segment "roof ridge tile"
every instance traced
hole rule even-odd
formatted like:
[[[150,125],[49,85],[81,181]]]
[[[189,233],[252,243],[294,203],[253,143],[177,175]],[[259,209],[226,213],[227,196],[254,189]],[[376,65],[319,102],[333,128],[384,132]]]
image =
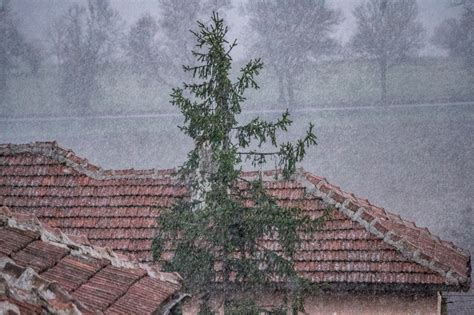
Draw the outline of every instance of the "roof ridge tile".
[[[0,155],[5,154],[15,154],[24,153],[39,154],[47,156],[61,163],[62,163],[78,172],[96,179],[109,179],[132,178],[140,179],[141,178],[160,178],[173,177],[176,173],[176,169],[145,169],[137,170],[133,169],[113,170],[106,170],[99,166],[89,162],[86,158],[83,158],[75,154],[74,150],[62,148],[54,141],[52,142],[34,142],[23,144],[14,144],[10,143],[6,144],[0,144]]]
[[[48,313],[61,314],[77,314],[88,313],[91,311],[74,298],[54,281],[50,281],[39,275],[36,271],[29,267],[21,267],[6,255],[0,258],[0,279],[6,280],[3,284],[7,292],[6,295],[11,297],[15,300],[38,304],[46,308]]]

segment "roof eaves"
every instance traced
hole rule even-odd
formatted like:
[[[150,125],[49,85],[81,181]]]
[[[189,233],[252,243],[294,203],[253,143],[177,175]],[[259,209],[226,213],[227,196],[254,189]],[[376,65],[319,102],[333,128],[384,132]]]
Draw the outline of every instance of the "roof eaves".
[[[133,269],[142,269],[146,271],[147,275],[152,278],[178,285],[182,283],[183,278],[177,273],[169,273],[161,272],[157,266],[137,262],[124,255],[117,253],[106,247],[102,247],[92,246],[85,236],[77,236],[67,235],[57,228],[53,228],[39,221],[35,216],[16,213],[12,212],[6,207],[0,207],[0,226],[6,226],[22,230],[38,232],[42,241],[60,247],[66,248],[70,250],[70,254],[76,256],[89,256],[93,258],[108,260],[112,266]]]
[[[11,299],[13,304],[24,303],[29,304],[38,305],[45,309],[52,314],[81,314],[91,312],[87,308],[74,298],[58,285],[54,282],[49,281],[40,276],[36,271],[29,267],[23,268],[6,256],[0,257],[0,282],[3,282],[2,294]]]
[[[468,289],[471,281],[470,276],[470,272],[463,273],[455,269],[450,265],[441,261],[435,257],[426,254],[421,246],[409,240],[401,233],[388,227],[384,221],[389,221],[393,215],[387,212],[382,208],[378,208],[370,204],[368,200],[359,199],[352,194],[345,193],[339,188],[328,183],[325,178],[321,178],[303,170],[299,169],[293,178],[305,187],[307,192],[317,197],[322,199],[324,203],[331,205],[350,219],[359,223],[368,231],[380,239],[394,247],[405,257],[440,274],[445,280],[446,285],[453,287],[458,287],[464,290]],[[445,247],[460,258],[466,260],[466,270],[470,271],[470,256],[468,252],[455,246],[451,243],[442,241],[437,237],[433,235],[426,229],[417,228],[413,223],[411,224],[396,216],[396,220],[398,224],[403,224],[405,228],[412,229],[422,230],[426,236],[430,237],[437,245]]]

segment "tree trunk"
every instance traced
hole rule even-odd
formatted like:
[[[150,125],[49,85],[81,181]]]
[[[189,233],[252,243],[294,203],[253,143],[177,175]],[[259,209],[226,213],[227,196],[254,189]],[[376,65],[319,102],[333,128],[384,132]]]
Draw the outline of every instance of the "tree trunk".
[[[4,65],[0,65],[0,104],[6,103],[7,85],[7,70],[6,70]]]
[[[88,63],[79,65],[79,71],[81,72],[81,76],[79,81],[75,80],[75,89],[78,105],[80,109],[82,115],[89,115],[93,111],[92,104],[93,99],[98,96],[99,90],[99,64],[94,59],[90,58]]]
[[[386,105],[387,99],[387,76],[386,78],[387,72],[387,65],[385,61],[382,61],[380,65],[381,83],[381,105]]]
[[[287,85],[288,101],[288,105],[294,105],[294,99],[295,101],[294,94],[294,81],[292,76],[291,76],[288,72],[286,76],[287,80]]]
[[[283,104],[287,103],[286,102],[285,94],[284,81],[284,75],[282,71],[276,67],[274,67],[275,73],[277,74],[278,78],[278,90],[279,92],[278,103]]]

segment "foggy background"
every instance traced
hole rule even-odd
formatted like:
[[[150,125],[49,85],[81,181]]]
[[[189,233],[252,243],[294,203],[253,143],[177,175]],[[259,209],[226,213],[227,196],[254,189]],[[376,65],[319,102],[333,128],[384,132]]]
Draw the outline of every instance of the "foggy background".
[[[470,0],[371,0],[283,1],[278,5],[271,1],[123,0],[100,1],[44,0],[0,0],[0,143],[20,143],[55,140],[61,145],[105,168],[177,168],[185,159],[192,143],[179,131],[180,115],[169,103],[171,88],[190,78],[181,72],[181,65],[192,63],[193,37],[187,30],[196,28],[196,20],[208,21],[212,10],[218,10],[229,25],[229,40],[237,39],[239,44],[233,53],[235,74],[248,59],[262,56],[265,66],[258,80],[261,88],[248,94],[242,121],[258,116],[274,120],[288,107],[294,124],[283,140],[300,136],[309,122],[315,122],[319,145],[309,152],[302,166],[343,189],[416,223],[472,252],[474,240],[473,224],[474,134],[474,2]],[[449,309],[458,314],[474,312],[473,292],[450,299]],[[360,27],[361,18],[367,17],[370,8],[386,16],[382,33]],[[380,45],[385,45],[386,55],[379,53]]]

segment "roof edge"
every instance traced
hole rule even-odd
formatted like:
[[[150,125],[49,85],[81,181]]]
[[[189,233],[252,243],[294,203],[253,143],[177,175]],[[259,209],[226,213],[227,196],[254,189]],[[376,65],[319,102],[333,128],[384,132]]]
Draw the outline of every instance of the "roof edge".
[[[326,179],[314,175],[301,168],[295,174],[293,178],[305,187],[307,192],[323,200],[323,202],[333,206],[351,220],[359,223],[369,232],[386,243],[396,248],[404,257],[421,265],[441,275],[445,280],[445,284],[452,288],[458,287],[459,289],[467,291],[469,289],[471,281],[470,274],[470,257],[469,252],[450,243],[441,240],[426,229],[422,229],[427,236],[429,236],[436,245],[444,247],[448,252],[455,252],[460,259],[464,259],[466,263],[466,274],[464,274],[452,266],[441,261],[435,257],[425,254],[422,248],[399,233],[386,227],[383,221],[396,218],[398,223],[404,224],[406,228],[414,228],[419,229],[412,223],[404,220],[397,216],[385,211],[383,208],[378,208],[370,204],[368,200],[362,200],[351,194],[342,191],[339,187],[329,184]]]
[[[3,286],[4,293],[7,298],[13,299],[13,304],[18,301],[31,305],[32,302],[45,308],[48,312],[56,314],[80,314],[89,313],[90,310],[53,281],[49,281],[40,275],[30,267],[22,267],[18,265],[8,257],[0,257],[0,282],[3,282]]]
[[[133,178],[144,178],[161,179],[171,177],[176,173],[176,169],[148,169],[138,170],[134,169],[110,170],[106,170],[101,167],[91,163],[86,159],[78,156],[70,149],[65,149],[58,145],[56,141],[50,142],[34,142],[22,144],[0,144],[0,154],[18,154],[25,153],[38,154],[49,157],[75,170],[80,173],[99,180],[108,179]]]
[[[68,235],[64,233],[59,229],[50,227],[46,224],[39,221],[36,216],[32,215],[15,213],[6,207],[0,207],[0,226],[6,226],[25,231],[25,230],[39,233],[41,240],[56,246],[66,248],[70,250],[71,255],[78,256],[86,255],[95,258],[108,260],[113,266],[122,268],[133,269],[142,269],[146,271],[148,276],[152,278],[171,283],[181,285],[183,278],[177,273],[169,273],[160,271],[157,266],[137,262],[128,256],[114,252],[107,247],[100,247],[91,245],[87,238],[83,236]]]

